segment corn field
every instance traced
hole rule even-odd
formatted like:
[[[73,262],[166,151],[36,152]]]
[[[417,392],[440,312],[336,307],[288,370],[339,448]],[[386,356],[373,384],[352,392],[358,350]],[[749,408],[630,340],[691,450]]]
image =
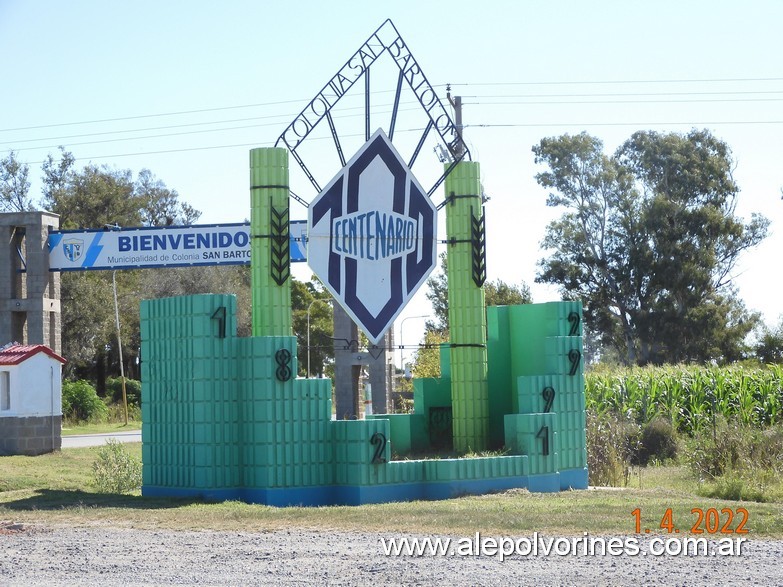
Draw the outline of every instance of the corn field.
[[[722,415],[728,420],[735,419],[747,426],[762,427],[783,422],[783,365],[754,368],[735,366],[720,367],[704,366],[669,366],[606,370],[600,370],[585,374],[586,407],[597,413],[613,410],[643,424],[658,416],[667,417],[680,432],[692,434],[714,424],[715,416]]]

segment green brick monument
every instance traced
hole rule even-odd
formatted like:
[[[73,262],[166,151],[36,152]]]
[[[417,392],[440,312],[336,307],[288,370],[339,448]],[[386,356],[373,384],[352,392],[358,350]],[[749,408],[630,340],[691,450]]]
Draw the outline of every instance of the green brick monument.
[[[201,295],[146,301],[141,304],[143,456],[143,495],[229,499],[280,506],[357,504],[419,499],[436,499],[515,488],[546,491],[587,488],[581,310],[579,301],[485,308],[483,286],[486,275],[485,221],[478,162],[471,161],[456,128],[392,23],[386,20],[281,135],[278,147],[250,151],[252,337],[236,337],[236,299],[226,295]],[[289,238],[290,158],[294,159],[319,193],[308,205],[308,264],[377,350],[390,326],[435,266],[438,242],[445,244],[448,257],[450,341],[441,347],[441,378],[414,381],[414,411],[409,414],[375,414],[363,420],[332,420],[332,381],[297,378],[296,338],[292,335]],[[330,109],[360,79],[365,79],[366,108],[365,144],[346,162]],[[386,127],[371,134],[369,68],[381,58],[399,67],[393,114]],[[401,89],[405,82],[431,120],[412,155],[403,160],[393,141]],[[326,119],[343,166],[322,189],[299,149],[311,131]],[[410,170],[431,130],[451,152],[442,175],[430,190],[423,189]],[[437,210],[445,207],[447,234],[443,241],[437,239]],[[441,207],[430,201],[442,183],[445,191]],[[474,457],[486,450],[497,450],[502,456]],[[446,452],[459,458],[419,458]]]

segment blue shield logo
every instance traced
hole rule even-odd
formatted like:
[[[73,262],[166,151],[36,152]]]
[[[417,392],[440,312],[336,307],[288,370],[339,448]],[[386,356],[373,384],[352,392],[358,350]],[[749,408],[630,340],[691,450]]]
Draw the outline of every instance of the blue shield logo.
[[[68,239],[63,241],[63,250],[66,257],[69,261],[74,262],[78,261],[82,256],[84,248],[84,241],[79,239]]]

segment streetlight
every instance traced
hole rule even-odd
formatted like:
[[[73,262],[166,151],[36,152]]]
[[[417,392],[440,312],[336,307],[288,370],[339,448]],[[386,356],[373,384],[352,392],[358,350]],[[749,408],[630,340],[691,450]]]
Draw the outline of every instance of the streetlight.
[[[126,382],[125,378],[120,324],[116,280],[116,270],[112,271],[113,296],[115,313],[115,319],[118,347],[123,401],[124,421],[125,425],[128,426],[128,412],[127,401]],[[118,231],[122,229],[115,221],[115,225],[105,224],[105,230]]]
[[[112,272],[113,293],[114,301],[116,327],[121,375],[124,417],[124,422],[127,427],[128,421],[127,397],[122,350],[122,343],[120,331],[120,321],[119,317],[117,293],[116,280],[116,270]]]
[[[330,305],[333,301],[333,299],[313,299],[309,305],[307,311],[307,378],[310,378],[310,314],[312,305],[318,302],[322,302]]]
[[[404,371],[404,364],[403,351],[404,347],[403,330],[403,326],[406,320],[412,319],[429,318],[429,315],[420,315],[416,316],[409,316],[401,320],[400,327],[400,339],[399,343],[400,349],[400,369]]]

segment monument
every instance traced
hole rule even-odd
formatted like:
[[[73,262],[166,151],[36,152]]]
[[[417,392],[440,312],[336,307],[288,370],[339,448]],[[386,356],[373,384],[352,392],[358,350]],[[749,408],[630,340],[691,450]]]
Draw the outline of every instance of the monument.
[[[235,298],[223,295],[203,295],[144,301],[141,306],[143,459],[143,495],[234,499],[280,506],[346,504],[441,498],[513,488],[547,491],[587,487],[581,303],[561,302],[485,309],[483,286],[486,275],[485,219],[478,163],[473,161],[451,119],[391,21],[380,26],[284,131],[276,147],[250,151],[252,311],[252,337],[236,337]],[[384,352],[389,326],[434,267],[439,242],[447,246],[450,341],[441,348],[441,378],[415,380],[413,414],[375,414],[363,420],[332,420],[332,381],[296,378],[296,340],[291,331],[289,203],[292,197],[308,208],[308,262],[349,317],[366,332],[372,351]],[[363,77],[365,84],[364,143],[347,162],[330,109]],[[383,60],[397,67],[397,92],[387,125],[371,132],[370,68]],[[415,95],[428,121],[418,142],[404,159],[393,142],[402,85]],[[312,130],[329,127],[340,164],[323,189],[305,160],[302,149]],[[430,132],[434,132],[450,154],[430,189],[423,188],[411,170]],[[291,191],[289,161],[292,157],[318,193],[309,204]],[[447,234],[438,242],[435,220],[438,209],[445,209]],[[446,189],[441,205],[431,201],[441,184]],[[336,389],[339,416],[340,391],[338,379]]]

